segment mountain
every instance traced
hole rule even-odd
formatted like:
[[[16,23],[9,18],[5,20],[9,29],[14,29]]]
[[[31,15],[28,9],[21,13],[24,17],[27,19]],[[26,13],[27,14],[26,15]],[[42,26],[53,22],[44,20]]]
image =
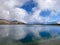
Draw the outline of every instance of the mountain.
[[[4,19],[0,19],[0,24],[9,24],[9,21]]]
[[[16,21],[18,20],[14,20],[9,22],[11,23],[9,24],[26,24],[24,22]]]
[[[13,21],[6,20],[4,19],[0,19],[0,24],[26,24],[24,22],[20,22],[15,20]]]
[[[27,23],[20,21],[15,20],[11,21],[3,19],[0,19],[0,24],[35,24],[40,25],[38,24],[43,25],[47,24],[50,25],[60,25],[60,22],[56,21],[52,22],[45,22],[47,23],[41,22],[37,22],[29,23],[31,22]]]
[[[27,23],[30,24],[35,24],[39,25],[39,24],[43,25],[46,24],[58,24],[55,22],[45,22],[47,23],[41,22],[35,22],[33,23]]]
[[[32,22],[27,24],[42,24],[40,25],[49,24],[60,24],[60,21],[54,21],[50,22]]]

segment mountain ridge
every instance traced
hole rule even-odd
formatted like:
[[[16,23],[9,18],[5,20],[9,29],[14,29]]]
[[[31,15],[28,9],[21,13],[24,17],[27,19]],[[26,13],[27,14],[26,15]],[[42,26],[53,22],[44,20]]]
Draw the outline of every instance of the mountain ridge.
[[[3,19],[0,19],[0,24],[25,24],[24,22],[16,21],[18,20],[11,21]]]

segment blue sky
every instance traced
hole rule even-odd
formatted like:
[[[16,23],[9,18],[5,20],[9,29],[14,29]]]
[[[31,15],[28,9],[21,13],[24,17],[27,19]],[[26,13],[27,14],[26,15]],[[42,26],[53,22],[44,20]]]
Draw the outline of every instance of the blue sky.
[[[21,8],[25,9],[28,13],[33,13],[32,8],[36,7],[38,5],[32,0],[27,2],[21,7]]]
[[[42,10],[41,11],[39,14],[40,16],[45,18],[45,16],[47,20],[47,17],[50,17],[50,21],[47,22],[50,22],[59,21],[60,19],[59,15],[60,17],[60,14],[58,12],[54,12],[58,14],[52,14],[55,16],[51,16],[51,13],[55,11],[54,10],[46,9]],[[25,9],[28,13],[32,13],[33,15],[33,11],[32,8],[37,7],[37,3],[36,3],[32,0],[24,4],[21,8]],[[37,23],[39,23],[38,20]]]
[[[41,16],[45,17],[50,15],[51,13],[51,11],[49,10],[42,10],[40,14]]]
[[[16,20],[28,23],[43,23],[52,22],[57,21],[55,22],[60,22],[60,0],[1,0],[0,2],[1,4],[0,5],[1,9],[0,7],[0,12],[1,16],[0,14],[0,19],[14,20]],[[3,2],[4,2],[4,3],[3,4]]]

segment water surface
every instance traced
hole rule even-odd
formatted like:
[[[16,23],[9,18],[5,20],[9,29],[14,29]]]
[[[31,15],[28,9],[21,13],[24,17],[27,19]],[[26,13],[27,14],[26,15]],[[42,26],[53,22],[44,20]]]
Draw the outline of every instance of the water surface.
[[[58,42],[60,41],[60,38],[58,39],[58,37],[60,37],[60,26],[51,26],[51,25],[0,25],[0,45],[25,45],[26,42],[26,45],[31,45],[32,44],[32,45],[45,45],[45,44],[48,44],[48,45],[53,45],[53,44],[56,45],[54,44],[55,42],[57,43]],[[51,41],[47,43],[48,40],[57,38],[56,40],[57,40],[57,42],[56,41],[54,42],[54,41]],[[44,42],[41,44],[42,41]],[[32,43],[32,42],[35,42],[35,43]],[[46,42],[45,40],[47,40]],[[40,41],[39,43],[38,41]],[[28,44],[29,42],[30,44]],[[52,44],[50,44],[51,42]],[[45,41],[45,42],[44,41]],[[31,42],[31,43],[30,42]],[[52,42],[53,42],[53,43]],[[43,44],[44,43],[44,44]]]

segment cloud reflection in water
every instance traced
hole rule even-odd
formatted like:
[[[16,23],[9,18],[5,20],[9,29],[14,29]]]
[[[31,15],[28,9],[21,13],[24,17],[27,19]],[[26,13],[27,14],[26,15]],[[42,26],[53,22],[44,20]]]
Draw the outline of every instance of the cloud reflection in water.
[[[50,37],[51,38],[52,37],[56,37],[60,35],[60,31],[58,30],[60,30],[59,26],[48,26],[44,25],[46,26],[42,25],[9,25],[11,26],[8,25],[4,26],[6,25],[2,25],[1,27],[0,25],[0,37],[5,38],[3,37],[8,37],[15,40],[21,40],[25,39],[30,40],[28,39],[32,40],[37,39],[42,39],[44,36],[45,38]],[[30,34],[34,36],[31,36],[31,38],[28,37]],[[55,29],[55,27],[56,27],[56,28]],[[44,33],[43,34],[43,32],[44,32]],[[51,36],[48,36],[49,35]]]

